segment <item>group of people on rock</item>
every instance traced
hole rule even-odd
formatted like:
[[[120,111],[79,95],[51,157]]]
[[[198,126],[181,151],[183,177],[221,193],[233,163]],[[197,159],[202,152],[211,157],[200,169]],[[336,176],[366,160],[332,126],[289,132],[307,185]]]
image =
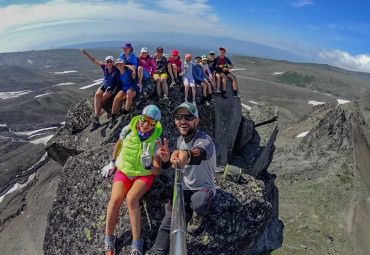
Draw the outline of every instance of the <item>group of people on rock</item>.
[[[144,242],[141,236],[141,215],[139,202],[142,197],[150,188],[154,178],[162,169],[175,168],[179,165],[183,170],[183,184],[185,206],[190,206],[193,215],[187,225],[187,232],[191,234],[195,233],[201,225],[204,216],[208,214],[216,192],[214,181],[216,166],[216,152],[214,144],[209,136],[198,129],[200,119],[195,99],[196,93],[196,84],[203,87],[203,103],[206,107],[213,102],[212,93],[226,98],[226,78],[232,78],[233,96],[239,97],[236,77],[228,71],[233,68],[232,62],[225,55],[227,49],[220,47],[217,58],[212,50],[208,55],[196,56],[193,64],[191,54],[185,54],[185,62],[181,61],[178,50],[173,50],[168,60],[163,54],[163,47],[158,47],[154,55],[150,56],[147,48],[142,48],[140,54],[137,58],[130,43],[126,43],[122,46],[123,52],[114,62],[113,56],[107,56],[104,62],[99,62],[82,49],[81,51],[90,61],[103,70],[104,76],[102,84],[96,92],[94,99],[94,112],[92,130],[100,126],[99,119],[102,108],[101,103],[114,96],[110,129],[117,123],[117,111],[121,100],[126,100],[123,113],[128,113],[133,99],[141,92],[146,80],[152,77],[155,83],[157,95],[160,101],[165,103],[169,101],[169,87],[184,85],[184,101],[173,110],[174,121],[180,134],[176,148],[170,149],[166,138],[162,140],[160,136],[162,132],[161,113],[158,107],[154,105],[147,105],[142,111],[140,115],[132,118],[129,124],[123,127],[117,141],[109,164],[102,168],[101,173],[103,177],[114,175],[111,195],[106,214],[105,243],[105,255],[116,255],[114,229],[117,223],[122,202],[126,199],[132,233],[131,255],[142,255]],[[155,244],[149,253],[153,255],[168,254],[171,219],[172,215],[171,200],[169,200],[165,209],[165,215],[158,231]],[[188,100],[189,88],[191,89],[192,100]]]
[[[162,47],[158,47],[152,57],[145,46],[142,48],[139,56],[135,55],[131,43],[124,43],[122,47],[122,52],[115,62],[113,56],[107,56],[104,62],[100,62],[91,56],[83,48],[81,51],[90,61],[103,70],[104,74],[104,78],[102,84],[96,92],[94,99],[94,108],[92,131],[100,126],[99,117],[101,114],[102,103],[114,95],[111,123],[108,127],[113,128],[117,123],[117,112],[120,101],[126,99],[123,114],[127,114],[133,101],[133,99],[141,93],[144,81],[152,77],[155,83],[157,97],[161,103],[169,103],[169,87],[184,85],[184,102],[189,101],[189,89],[191,89],[191,101],[195,106],[196,102],[196,85],[202,86],[202,102],[206,107],[215,101],[212,97],[212,93],[219,95],[220,93],[223,98],[227,99],[226,90],[227,78],[232,78],[233,97],[240,97],[238,91],[237,78],[229,71],[234,67],[229,58],[225,56],[227,50],[221,46],[219,49],[219,57],[212,51],[209,52],[208,57],[205,55],[195,57],[195,62],[192,62],[192,54],[185,54],[185,59],[182,63],[178,50],[173,50],[168,60],[164,55]]]

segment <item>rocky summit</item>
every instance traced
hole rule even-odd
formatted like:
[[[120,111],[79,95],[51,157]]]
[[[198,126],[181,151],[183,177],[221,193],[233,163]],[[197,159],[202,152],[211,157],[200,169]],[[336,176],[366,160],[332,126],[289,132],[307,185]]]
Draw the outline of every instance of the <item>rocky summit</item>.
[[[187,235],[187,248],[189,254],[268,254],[281,246],[283,235],[283,224],[278,218],[278,191],[274,183],[275,176],[267,172],[274,153],[274,143],[278,130],[276,119],[277,111],[266,105],[259,105],[248,111],[243,111],[239,98],[231,96],[231,84],[228,84],[228,100],[214,95],[215,103],[205,107],[200,103],[201,87],[197,88],[197,105],[201,119],[199,128],[211,136],[216,145],[218,170],[215,181],[217,193],[209,215],[205,219],[199,230],[193,235]],[[170,89],[170,102],[162,102],[153,96],[153,82],[146,83],[147,93],[134,102],[128,114],[121,117],[114,128],[108,129],[111,101],[103,105],[106,112],[100,118],[101,127],[91,132],[88,130],[91,123],[90,117],[93,112],[93,95],[78,104],[68,112],[65,124],[47,144],[48,155],[62,165],[61,178],[52,208],[49,213],[47,227],[43,246],[45,254],[101,254],[104,249],[105,215],[110,196],[113,177],[102,178],[99,170],[108,163],[113,151],[114,145],[122,128],[148,104],[156,104],[162,112],[161,124],[163,128],[162,139],[167,137],[171,151],[175,149],[175,144],[179,134],[174,124],[172,109],[183,101],[183,93],[180,85]],[[145,241],[144,250],[148,250],[153,246],[158,229],[165,212],[165,205],[173,193],[173,176],[174,172],[172,168],[162,171],[155,177],[151,188],[141,201],[142,223],[142,237]],[[116,249],[118,254],[129,254],[131,241],[131,230],[127,207],[123,202],[115,232],[117,236]],[[231,164],[242,168],[243,172],[240,180],[236,184],[223,178],[222,172],[226,164]]]

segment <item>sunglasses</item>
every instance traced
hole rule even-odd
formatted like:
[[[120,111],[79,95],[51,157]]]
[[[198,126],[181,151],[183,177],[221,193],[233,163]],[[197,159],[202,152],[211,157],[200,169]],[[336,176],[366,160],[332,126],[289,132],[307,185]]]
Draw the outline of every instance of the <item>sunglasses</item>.
[[[147,122],[149,122],[147,123],[151,126],[155,126],[157,123],[157,121],[150,117],[146,115],[141,115],[140,117],[140,121],[144,123]]]
[[[106,63],[113,63],[113,61],[111,60],[107,60]]]
[[[179,121],[183,119],[181,118],[183,118],[188,121],[191,121],[195,119],[195,116],[191,114],[175,114],[175,119]]]
[[[190,61],[192,59],[186,59],[186,61]]]

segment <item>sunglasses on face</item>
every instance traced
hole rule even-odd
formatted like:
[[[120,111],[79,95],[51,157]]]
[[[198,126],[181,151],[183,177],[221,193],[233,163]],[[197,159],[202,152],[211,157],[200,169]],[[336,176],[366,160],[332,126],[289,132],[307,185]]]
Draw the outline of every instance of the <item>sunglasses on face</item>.
[[[144,123],[147,122],[149,122],[147,123],[151,126],[155,126],[157,123],[157,121],[150,117],[145,115],[141,115],[140,117],[140,121]]]
[[[181,119],[183,118],[188,121],[191,121],[195,119],[195,116],[191,114],[175,114],[175,119],[179,121],[183,120]]]
[[[186,59],[186,61],[190,61],[192,59]]]
[[[172,55],[173,57],[177,57],[179,55]]]
[[[106,63],[113,63],[113,61],[111,60],[107,60]]]

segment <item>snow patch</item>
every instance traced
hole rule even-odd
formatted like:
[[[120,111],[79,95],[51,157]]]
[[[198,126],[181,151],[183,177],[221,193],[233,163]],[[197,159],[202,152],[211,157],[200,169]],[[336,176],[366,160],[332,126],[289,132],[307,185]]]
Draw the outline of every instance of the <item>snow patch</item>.
[[[317,105],[321,105],[326,104],[324,102],[314,101],[309,101],[308,104]]]
[[[274,72],[271,74],[275,75],[279,75],[285,73],[283,72]]]
[[[52,86],[66,86],[76,84],[72,82],[64,82],[66,83],[60,83]]]
[[[338,104],[345,104],[350,102],[352,101],[340,99],[337,99]]]
[[[45,94],[41,94],[34,97],[35,98],[41,97],[47,95],[52,94],[53,93],[43,93]]]
[[[4,99],[15,98],[29,93],[33,91],[27,90],[24,91],[20,91],[8,92],[0,92],[0,99]]]
[[[30,143],[35,144],[44,144],[46,147],[47,142],[55,135],[51,135],[44,137],[31,141],[30,142]]]
[[[57,129],[57,127],[48,127],[50,128],[45,128],[31,131],[17,132],[13,132],[14,134],[19,135],[25,135],[29,136],[40,132],[48,130]]]
[[[249,102],[257,105],[258,103],[254,101],[249,101]]]
[[[4,124],[0,124],[0,127],[6,127],[8,125]]]
[[[234,70],[234,68],[230,70],[231,72],[234,71],[245,71],[246,69],[239,68],[235,68]]]
[[[45,68],[50,68],[52,66],[45,66]]]
[[[29,59],[26,59],[29,64],[33,64],[33,61]]]
[[[309,131],[306,131],[301,133],[294,137],[297,138],[301,138],[307,136],[309,133]]]
[[[80,88],[81,89],[86,89],[94,86],[99,85],[101,84],[104,78],[100,78],[102,79],[98,79],[93,81],[95,83],[87,85]]]
[[[61,74],[72,73],[77,72],[79,71],[70,70],[69,71],[55,72],[52,73],[57,74]]]
[[[252,107],[246,105],[242,103],[241,102],[242,107],[243,107],[248,110],[252,109]]]

